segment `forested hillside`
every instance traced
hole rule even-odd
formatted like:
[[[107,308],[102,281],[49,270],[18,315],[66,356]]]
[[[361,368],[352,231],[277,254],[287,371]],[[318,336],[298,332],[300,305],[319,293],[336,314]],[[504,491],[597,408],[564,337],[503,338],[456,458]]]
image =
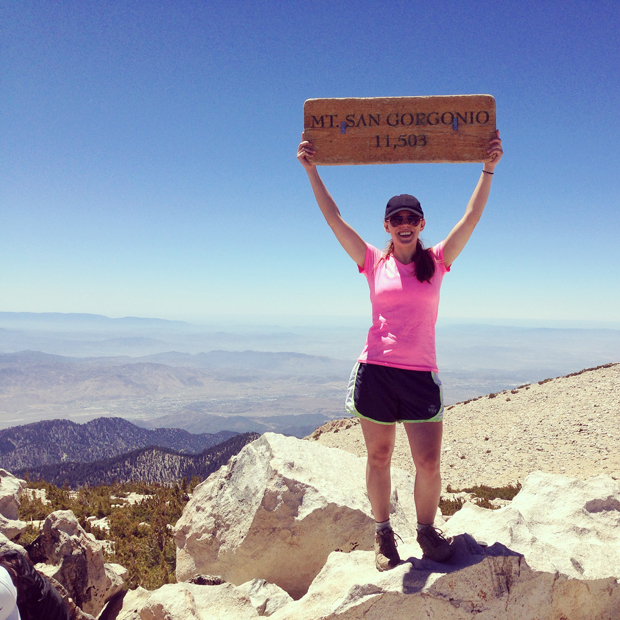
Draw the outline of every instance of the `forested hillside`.
[[[45,465],[67,462],[76,462],[87,463],[111,458],[134,450],[151,446],[157,446],[182,453],[197,454],[235,435],[235,432],[224,430],[214,433],[193,434],[187,431],[176,428],[159,428],[151,430],[139,427],[122,418],[101,417],[83,424],[61,419],[37,422],[32,424],[12,427],[0,431],[0,467],[10,471],[36,468]]]
[[[14,475],[35,481],[44,480],[59,486],[66,485],[73,489],[85,486],[107,485],[137,481],[148,483],[169,484],[178,482],[184,478],[198,477],[203,479],[218,469],[246,445],[260,436],[256,433],[246,433],[229,438],[223,442],[196,455],[189,455],[160,447],[147,447],[112,458],[89,463],[77,462],[69,462],[32,468],[24,468],[13,471]]]

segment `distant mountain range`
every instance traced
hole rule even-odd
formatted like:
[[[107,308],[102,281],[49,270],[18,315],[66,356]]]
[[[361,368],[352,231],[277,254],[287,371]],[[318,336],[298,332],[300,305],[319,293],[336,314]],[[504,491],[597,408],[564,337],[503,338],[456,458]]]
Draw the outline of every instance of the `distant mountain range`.
[[[123,318],[111,318],[101,315],[83,314],[0,312],[0,351],[11,352],[34,350],[62,355],[91,356],[109,356],[124,355],[139,356],[174,351],[197,353],[219,349],[240,351],[249,349],[259,351],[293,351],[351,359],[358,354],[368,327],[365,320],[353,317],[313,317],[309,329],[303,317],[298,320],[280,316],[272,321],[255,323],[233,317],[212,317],[205,325],[152,318],[127,317]]]
[[[239,433],[250,432],[275,432],[285,435],[301,438],[311,434],[314,430],[332,419],[322,414],[311,414],[252,417],[239,415],[219,416],[206,414],[194,411],[189,407],[183,411],[144,422],[143,425],[148,428],[174,426],[193,433],[217,433],[224,430],[235,431]]]
[[[73,401],[83,397],[102,400],[121,397],[130,397],[177,392],[182,389],[212,387],[214,381],[228,383],[254,383],[264,379],[289,381],[294,379],[314,385],[335,381],[346,381],[350,372],[351,363],[322,356],[313,356],[291,352],[276,353],[251,351],[235,352],[217,350],[207,353],[193,354],[170,352],[136,358],[124,357],[105,357],[83,358],[62,356],[33,351],[0,354],[0,396],[14,398],[21,394],[25,400],[32,391],[54,390],[47,398],[50,402]]]
[[[137,426],[121,418],[111,418],[101,417],[82,425],[66,420],[43,421],[21,426],[17,426],[0,431],[0,467],[12,471],[66,462],[75,462],[86,463],[107,459],[139,449],[155,446],[175,451],[180,454],[198,454],[238,434],[234,431],[220,430],[215,433],[194,434],[178,428],[158,428],[151,430]]]
[[[32,468],[19,469],[11,472],[21,478],[27,474],[30,480],[44,480],[60,487],[66,483],[73,489],[87,485],[93,486],[136,481],[165,484],[196,476],[204,479],[224,465],[246,445],[261,436],[255,433],[248,433],[232,437],[223,442],[196,455],[183,454],[177,451],[156,447],[143,448],[112,458],[89,463],[69,462]]]
[[[23,374],[34,367],[39,374],[44,368],[54,368],[71,369],[74,374],[76,368],[87,369],[92,373],[96,369],[113,368],[119,373],[119,368],[140,365],[164,366],[170,368],[195,368],[209,371],[209,377],[214,373],[226,379],[232,374],[244,377],[247,372],[263,374],[270,373],[287,376],[297,376],[318,375],[323,378],[350,372],[350,362],[335,359],[324,356],[317,356],[294,352],[235,351],[213,350],[206,353],[192,354],[172,351],[138,357],[120,356],[90,357],[77,357],[56,355],[37,351],[26,350],[13,353],[0,353],[0,368],[16,368]],[[13,375],[17,376],[17,372],[13,370]]]
[[[11,312],[0,312],[0,324],[7,327],[60,327],[69,326],[74,329],[87,327],[91,329],[96,327],[111,328],[151,328],[156,327],[173,328],[194,327],[183,321],[173,321],[165,319],[134,317],[111,318],[103,315],[82,313],[53,313]]]
[[[81,398],[104,400],[125,397],[135,397],[172,392],[185,388],[202,387],[212,381],[212,377],[203,371],[185,367],[173,368],[163,364],[128,358],[78,358],[52,355],[34,351],[25,351],[17,353],[0,354],[0,388],[3,396],[13,398],[21,394],[25,397],[36,392],[38,401],[48,402],[75,401]]]

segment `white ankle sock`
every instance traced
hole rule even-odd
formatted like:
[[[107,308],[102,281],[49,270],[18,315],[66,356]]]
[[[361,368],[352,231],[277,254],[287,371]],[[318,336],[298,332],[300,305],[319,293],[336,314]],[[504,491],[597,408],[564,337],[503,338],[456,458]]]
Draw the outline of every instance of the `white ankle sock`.
[[[388,518],[388,520],[381,522],[375,522],[376,532],[392,529],[390,524],[390,520]]]
[[[423,524],[418,522],[417,525],[417,531],[419,532],[429,528],[433,528],[433,524]]]

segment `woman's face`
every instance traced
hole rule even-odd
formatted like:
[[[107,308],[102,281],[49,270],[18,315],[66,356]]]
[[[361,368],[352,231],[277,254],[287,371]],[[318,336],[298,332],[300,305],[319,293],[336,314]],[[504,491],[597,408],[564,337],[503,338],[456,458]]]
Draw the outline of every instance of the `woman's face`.
[[[385,230],[390,234],[395,246],[404,247],[415,246],[420,233],[424,228],[425,224],[425,220],[419,218],[410,211],[403,210],[395,214],[396,218],[393,216],[388,220],[384,221]]]

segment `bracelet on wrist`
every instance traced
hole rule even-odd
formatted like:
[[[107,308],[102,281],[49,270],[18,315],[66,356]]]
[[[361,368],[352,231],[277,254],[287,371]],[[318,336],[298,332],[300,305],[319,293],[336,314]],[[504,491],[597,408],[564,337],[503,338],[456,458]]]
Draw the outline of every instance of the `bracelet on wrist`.
[[[493,172],[487,171],[483,169],[483,171],[481,172],[492,175],[495,173]]]

